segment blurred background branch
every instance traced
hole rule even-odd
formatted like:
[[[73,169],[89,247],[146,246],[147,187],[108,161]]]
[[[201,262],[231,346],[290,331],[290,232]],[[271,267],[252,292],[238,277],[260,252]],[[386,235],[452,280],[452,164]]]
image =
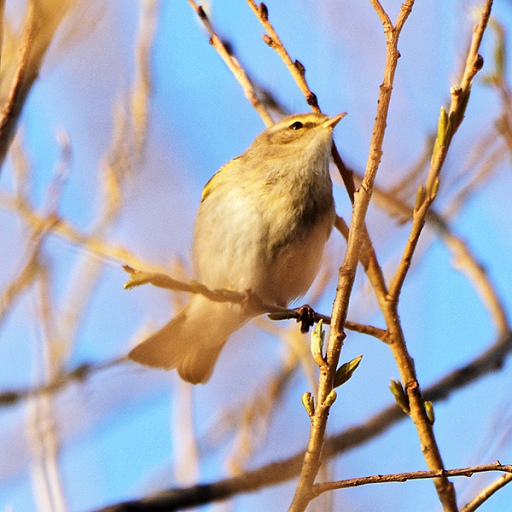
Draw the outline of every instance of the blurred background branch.
[[[18,121],[28,95],[39,74],[44,57],[63,19],[73,8],[76,0],[29,0],[21,33],[16,37],[10,29],[7,33],[2,22],[2,39],[3,43],[0,49],[2,54],[0,72],[0,97],[3,103],[0,115],[0,169],[2,166],[9,146],[15,135]],[[6,51],[5,38],[8,32],[15,40],[10,42]],[[0,5],[2,14],[5,8],[5,0]],[[5,22],[3,15],[1,21]]]

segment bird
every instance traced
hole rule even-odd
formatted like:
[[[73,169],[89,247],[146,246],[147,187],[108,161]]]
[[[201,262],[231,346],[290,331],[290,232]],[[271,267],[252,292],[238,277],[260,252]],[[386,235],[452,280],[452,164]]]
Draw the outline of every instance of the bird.
[[[324,248],[334,224],[335,210],[329,167],[333,129],[346,113],[330,117],[320,113],[305,113],[288,116],[261,132],[246,151],[223,166],[208,182],[204,188],[194,227],[193,263],[196,280],[210,289],[223,289],[256,294],[264,303],[286,306],[306,293],[318,272]],[[164,327],[131,350],[128,357],[139,364],[167,370],[175,368],[182,379],[193,384],[206,383],[210,378],[220,353],[230,336],[257,314],[239,303],[215,302],[200,294],[194,294],[188,304]]]

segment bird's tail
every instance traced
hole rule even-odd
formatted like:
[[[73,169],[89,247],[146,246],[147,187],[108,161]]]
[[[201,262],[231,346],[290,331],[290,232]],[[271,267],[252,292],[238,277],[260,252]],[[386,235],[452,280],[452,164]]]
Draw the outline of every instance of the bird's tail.
[[[248,319],[241,315],[240,306],[232,304],[213,302],[202,296],[196,295],[182,311],[159,331],[133,349],[129,354],[129,358],[143,365],[169,370],[175,368],[183,379],[194,384],[207,382],[211,376],[217,359],[223,347],[230,335],[244,325]]]

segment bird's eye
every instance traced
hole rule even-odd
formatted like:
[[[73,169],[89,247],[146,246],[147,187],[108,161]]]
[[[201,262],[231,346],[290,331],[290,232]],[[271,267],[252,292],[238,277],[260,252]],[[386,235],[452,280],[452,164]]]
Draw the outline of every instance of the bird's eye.
[[[290,129],[295,130],[299,130],[303,128],[303,123],[299,121],[297,121],[293,123],[289,126]]]

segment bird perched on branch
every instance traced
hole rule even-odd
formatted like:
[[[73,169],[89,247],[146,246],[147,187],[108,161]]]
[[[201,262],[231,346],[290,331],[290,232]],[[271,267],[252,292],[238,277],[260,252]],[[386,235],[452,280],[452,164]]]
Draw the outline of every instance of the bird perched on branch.
[[[195,225],[193,257],[197,280],[210,289],[228,289],[240,292],[251,291],[266,303],[284,306],[306,293],[317,273],[323,252],[334,222],[335,214],[329,167],[333,129],[346,113],[331,117],[316,112],[289,116],[260,133],[245,152],[222,167],[205,186]],[[211,376],[218,356],[231,334],[243,326],[254,314],[240,304],[213,301],[201,295],[194,295],[188,304],[164,327],[130,352],[129,357],[140,364],[165,369],[176,369],[183,379],[192,383],[205,383]]]

